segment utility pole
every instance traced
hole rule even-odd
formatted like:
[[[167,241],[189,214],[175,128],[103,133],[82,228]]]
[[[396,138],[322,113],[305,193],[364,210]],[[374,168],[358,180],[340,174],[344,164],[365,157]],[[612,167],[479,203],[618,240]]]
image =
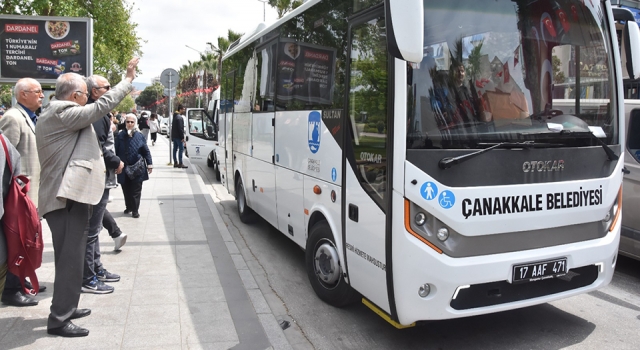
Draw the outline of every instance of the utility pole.
[[[256,0],[262,2],[263,4],[263,22],[266,22],[266,3],[269,1],[265,0]]]

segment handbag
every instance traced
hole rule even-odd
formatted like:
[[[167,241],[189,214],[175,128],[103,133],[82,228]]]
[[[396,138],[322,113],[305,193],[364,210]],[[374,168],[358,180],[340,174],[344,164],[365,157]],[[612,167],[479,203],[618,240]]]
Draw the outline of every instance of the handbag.
[[[141,157],[137,162],[131,165],[126,166],[124,170],[125,170],[126,175],[132,180],[138,177],[143,175],[147,170],[146,163],[143,157]]]

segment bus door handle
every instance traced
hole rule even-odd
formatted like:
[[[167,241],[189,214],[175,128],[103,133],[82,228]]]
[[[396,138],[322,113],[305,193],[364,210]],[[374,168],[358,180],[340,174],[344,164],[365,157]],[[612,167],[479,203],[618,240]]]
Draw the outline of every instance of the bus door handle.
[[[252,181],[253,192],[255,192],[257,187],[255,184],[255,180],[253,178]]]
[[[629,174],[631,173],[630,170],[629,170],[625,167],[623,167],[622,170],[623,174]]]
[[[353,204],[349,204],[348,209],[348,218],[355,222],[358,222],[359,218],[359,210],[357,206]]]

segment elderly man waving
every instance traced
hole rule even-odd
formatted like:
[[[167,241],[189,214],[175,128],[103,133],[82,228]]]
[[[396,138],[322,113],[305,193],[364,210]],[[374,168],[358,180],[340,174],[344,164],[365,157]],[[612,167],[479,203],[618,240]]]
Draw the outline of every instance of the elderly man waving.
[[[39,196],[39,213],[44,216],[51,230],[54,249],[55,272],[54,289],[47,330],[49,334],[70,337],[88,336],[89,331],[73,324],[70,320],[90,315],[90,309],[77,309],[80,296],[87,239],[87,232],[92,206],[99,203],[104,191],[106,170],[101,149],[92,125],[117,106],[131,90],[139,58],[134,58],[129,62],[125,79],[93,103],[87,105],[89,94],[85,81],[80,75],[73,73],[62,74],[57,80],[55,94],[57,100],[52,101],[39,118],[36,136],[39,158],[42,171]]]

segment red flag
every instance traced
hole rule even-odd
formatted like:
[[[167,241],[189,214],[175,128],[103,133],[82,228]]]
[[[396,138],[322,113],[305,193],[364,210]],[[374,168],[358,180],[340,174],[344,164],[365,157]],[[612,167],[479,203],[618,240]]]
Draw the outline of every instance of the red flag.
[[[556,12],[557,15],[566,34],[570,29],[570,24],[568,21],[566,13],[561,9],[559,8]]]

